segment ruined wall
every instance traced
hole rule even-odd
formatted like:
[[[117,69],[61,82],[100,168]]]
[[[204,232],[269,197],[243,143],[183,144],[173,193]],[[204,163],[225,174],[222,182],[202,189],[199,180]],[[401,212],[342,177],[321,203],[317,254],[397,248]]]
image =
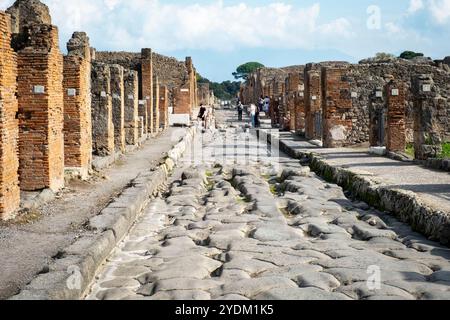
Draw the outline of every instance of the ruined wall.
[[[6,12],[11,15],[11,33],[18,34],[22,32],[24,27],[41,24],[52,25],[51,17],[49,12],[49,8],[44,4],[38,0],[20,0],[15,2],[12,6],[8,8]]]
[[[322,130],[319,129],[317,123],[322,117],[322,88],[321,73],[310,64],[306,66],[305,71],[305,89],[304,93],[305,113],[305,135],[307,139],[321,139],[322,135]]]
[[[180,88],[174,88],[173,91],[173,104],[174,102],[173,108],[174,106],[173,113],[176,114],[191,114],[191,95],[190,90],[187,86]]]
[[[118,151],[125,152],[125,139],[124,116],[125,103],[124,94],[124,68],[119,65],[109,65],[110,73],[110,77],[111,83],[110,87],[112,100],[112,113],[114,128],[114,140],[115,150]]]
[[[86,177],[91,166],[92,158],[92,144],[91,101],[91,62],[89,46],[89,39],[85,33],[74,33],[67,45],[68,51],[68,55],[64,57],[63,85],[64,89],[64,145],[65,167],[79,170],[82,177]]]
[[[8,219],[20,205],[20,196],[18,170],[19,166],[18,147],[19,130],[16,115],[18,108],[18,102],[15,95],[17,88],[17,57],[10,44],[11,40],[11,35],[10,31],[11,25],[10,17],[0,10],[0,219]]]
[[[148,132],[147,127],[148,129],[148,112],[147,101],[145,100],[139,100],[138,105],[139,125],[139,137],[141,137],[147,134]]]
[[[388,151],[398,152],[396,151],[404,152],[406,145],[406,137],[405,133],[406,129],[406,86],[401,80],[392,80],[385,85],[385,93],[388,113],[387,118],[386,146]]]
[[[441,117],[448,116],[447,109],[447,100],[441,96],[439,87],[435,85],[432,75],[423,74],[414,76],[412,80],[412,89],[414,100],[414,135],[415,157],[419,160],[426,160],[430,158],[438,158],[442,151],[442,144],[445,139],[442,130],[440,121]]]
[[[19,170],[21,189],[29,191],[47,188],[58,190],[64,186],[64,169],[63,106],[64,102],[63,93],[63,57],[59,49],[57,27],[50,25],[41,24],[24,28],[19,41],[15,42],[16,49],[18,53],[18,75],[19,121],[19,145],[20,165]]]
[[[354,119],[348,116],[352,111],[352,99],[350,91],[350,84],[346,76],[347,72],[347,68],[341,67],[323,67],[321,76],[322,82],[322,101],[323,123],[323,145],[327,148],[335,148],[352,144],[349,140],[350,132],[352,132]]]
[[[124,110],[124,124],[126,144],[130,145],[134,145],[138,144],[139,135],[139,116],[138,112],[139,94],[138,72],[133,70],[126,69],[124,73],[124,95],[125,99]]]
[[[114,153],[114,129],[112,108],[111,85],[111,77],[109,65],[103,63],[95,62],[92,65],[91,77],[92,107],[92,127],[93,153],[98,156],[107,156]]]
[[[169,90],[168,90],[167,86],[161,85],[159,88],[159,105],[160,123],[160,127],[164,129],[168,128],[169,121],[168,116],[169,118],[168,109],[168,102],[169,104],[168,98],[168,94]]]
[[[151,133],[155,132],[154,128],[154,124],[153,95],[153,77],[152,54],[152,50],[147,48],[141,50],[141,84],[142,100],[146,100],[147,112],[147,132]]]
[[[198,97],[197,99],[199,104],[208,105],[210,105],[211,104],[210,99],[210,88],[209,83],[201,83],[199,84],[198,85],[198,94],[197,92]]]
[[[159,85],[159,81],[157,76],[155,76],[153,80],[153,124],[154,132],[159,132],[160,130],[160,113],[159,104],[160,98]]]

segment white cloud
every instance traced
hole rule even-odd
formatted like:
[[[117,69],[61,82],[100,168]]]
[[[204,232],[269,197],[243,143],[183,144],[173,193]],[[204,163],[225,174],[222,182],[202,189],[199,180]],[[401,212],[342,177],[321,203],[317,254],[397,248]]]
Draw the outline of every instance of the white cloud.
[[[43,0],[51,9],[53,23],[59,27],[62,39],[67,39],[73,31],[86,31],[91,38],[94,46],[116,50],[126,50],[148,47],[166,51],[184,49],[212,49],[224,51],[242,47],[293,48],[303,48],[308,49],[340,37],[348,37],[352,35],[350,22],[344,18],[319,22],[321,8],[318,3],[302,8],[281,1],[263,5],[250,5],[243,3],[230,5],[220,0],[209,3],[195,4],[182,2],[169,4],[161,0]],[[3,8],[12,1],[0,0]]]
[[[450,21],[450,0],[429,0],[429,9],[433,17],[438,24],[445,24]]]
[[[410,4],[408,9],[408,13],[411,14],[415,13],[420,10],[424,8],[424,4],[422,0],[410,0]]]

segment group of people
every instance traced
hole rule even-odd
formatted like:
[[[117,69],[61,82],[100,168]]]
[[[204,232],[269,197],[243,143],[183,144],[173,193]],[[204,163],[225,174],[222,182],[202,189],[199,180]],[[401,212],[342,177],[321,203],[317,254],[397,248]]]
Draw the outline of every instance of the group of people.
[[[258,106],[254,105],[256,104],[251,104],[248,113],[251,119],[251,124],[253,128],[257,128],[260,127],[261,122],[260,121],[260,115],[263,111],[264,112],[267,118],[269,116],[270,108],[270,99],[267,95],[266,97],[263,96],[262,95],[258,101]],[[239,121],[242,121],[242,119],[244,107],[241,101],[239,100],[238,99],[237,107],[238,113],[238,117]]]

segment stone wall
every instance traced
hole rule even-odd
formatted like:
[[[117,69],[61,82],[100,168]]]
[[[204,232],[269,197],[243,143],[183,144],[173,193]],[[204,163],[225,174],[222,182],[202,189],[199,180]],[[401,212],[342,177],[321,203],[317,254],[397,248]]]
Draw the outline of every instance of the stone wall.
[[[19,172],[21,189],[29,191],[38,190],[46,188],[57,190],[64,186],[64,167],[63,106],[64,102],[63,93],[63,57],[59,49],[57,27],[50,25],[40,24],[24,28],[19,41],[15,42],[18,58],[19,137],[19,147],[20,163]]]
[[[442,151],[442,143],[444,139],[441,117],[448,117],[447,108],[447,100],[441,96],[440,89],[435,83],[432,75],[425,75],[414,75],[412,82],[412,89],[414,100],[414,136],[415,158],[419,160],[426,160],[429,158],[438,158]]]
[[[138,113],[139,93],[138,72],[133,70],[126,69],[124,73],[124,96],[125,100],[124,109],[124,124],[126,144],[131,145],[137,145],[139,140],[138,129],[139,131],[139,115]]]
[[[322,118],[322,100],[321,73],[311,65],[306,65],[304,79],[305,77],[305,89],[304,93],[305,113],[305,135],[307,139],[322,139],[322,131],[317,128],[316,122]]]
[[[0,10],[0,95],[0,219],[5,219],[10,218],[15,211],[19,207],[20,201],[19,178],[18,173],[19,164],[18,149],[18,140],[19,136],[18,121],[15,116],[18,110],[18,102],[15,94],[17,90],[17,57],[11,46],[11,35],[10,31],[11,25],[10,17]]]
[[[95,62],[92,65],[91,79],[92,105],[92,127],[93,153],[98,156],[107,156],[113,154],[115,150],[114,141],[114,130],[112,106],[111,87],[111,77],[109,65],[103,63]]]
[[[7,13],[11,15],[11,29],[12,33],[17,34],[21,33],[23,28],[27,26],[42,24],[52,25],[51,17],[49,12],[49,8],[44,4],[38,0],[17,0],[11,7],[7,9]]]
[[[125,139],[124,116],[125,103],[124,94],[124,68],[119,65],[109,65],[111,80],[110,90],[111,88],[112,106],[112,113],[114,128],[114,140],[115,150],[123,152],[125,151]]]
[[[64,57],[63,83],[64,91],[64,147],[65,165],[66,169],[77,170],[83,178],[87,177],[89,171],[91,167],[92,157],[92,137],[91,133],[92,129],[91,114],[91,63],[89,45],[89,39],[85,33],[74,33],[67,45],[68,49],[68,55]]]

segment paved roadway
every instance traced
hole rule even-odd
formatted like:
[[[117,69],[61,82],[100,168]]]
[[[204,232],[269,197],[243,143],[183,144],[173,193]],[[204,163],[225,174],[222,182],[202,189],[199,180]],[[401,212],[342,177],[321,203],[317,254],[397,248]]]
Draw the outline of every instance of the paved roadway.
[[[294,160],[267,148],[265,144],[257,141],[251,133],[246,133],[242,123],[236,123],[232,111],[217,111],[218,129],[200,135],[197,145],[183,159],[183,164],[175,173],[165,194],[151,202],[127,237],[116,249],[102,269],[86,298],[103,300],[126,299],[177,299],[216,300],[239,299],[245,300],[274,299],[304,300],[309,299],[343,300],[354,299],[450,299],[450,250],[427,240],[388,214],[379,212],[366,204],[348,199],[340,187],[325,182]]]

